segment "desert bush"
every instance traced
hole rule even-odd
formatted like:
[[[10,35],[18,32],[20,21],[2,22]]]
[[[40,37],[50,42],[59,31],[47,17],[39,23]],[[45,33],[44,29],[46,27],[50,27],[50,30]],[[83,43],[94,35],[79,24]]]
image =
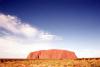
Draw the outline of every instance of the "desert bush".
[[[0,67],[100,67],[100,59],[98,60],[95,59],[91,60],[83,60],[85,59],[77,60],[71,59],[57,60],[49,60],[51,59],[47,60],[46,59],[44,60],[23,60],[19,61],[21,60],[14,61],[0,62]]]

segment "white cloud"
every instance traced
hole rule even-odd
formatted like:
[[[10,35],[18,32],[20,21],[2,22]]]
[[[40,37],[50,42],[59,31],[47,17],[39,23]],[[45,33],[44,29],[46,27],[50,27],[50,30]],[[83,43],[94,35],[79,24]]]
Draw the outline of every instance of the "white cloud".
[[[32,26],[26,23],[24,23],[18,18],[14,16],[2,14],[1,12],[0,17],[0,58],[26,58],[29,52],[36,50],[48,49],[52,48],[56,48],[63,49],[60,47],[59,46],[63,45],[61,44],[55,43],[52,41],[58,40],[62,40],[62,38],[56,35],[53,35],[47,32],[40,30],[39,29]],[[100,57],[100,50],[72,50],[75,51],[76,55],[81,58],[84,57]],[[55,45],[57,47],[54,47],[54,44],[57,44],[57,46]],[[67,46],[63,48],[65,48],[69,45],[65,45]],[[71,50],[73,49],[68,48]]]
[[[47,49],[52,48],[52,44],[51,46],[52,41],[61,39],[58,37],[58,36],[50,34],[50,33],[42,31],[34,27],[33,27],[30,25],[26,23],[21,22],[21,20],[14,16],[2,14],[1,12],[0,17],[0,34],[2,34],[2,36],[0,36],[0,58],[25,58],[29,52],[36,50],[45,49]]]
[[[97,58],[98,57],[99,59],[100,55],[100,50],[87,50],[83,49],[85,50],[77,50],[75,51],[76,55],[80,58],[95,58],[93,57]]]

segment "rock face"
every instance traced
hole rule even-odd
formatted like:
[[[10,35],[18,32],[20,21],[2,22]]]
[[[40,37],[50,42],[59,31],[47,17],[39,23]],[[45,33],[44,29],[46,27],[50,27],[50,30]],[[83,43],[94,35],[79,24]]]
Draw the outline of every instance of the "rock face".
[[[74,52],[65,50],[61,50],[53,49],[51,50],[43,50],[32,52],[28,55],[27,59],[73,59],[77,58],[77,57]]]

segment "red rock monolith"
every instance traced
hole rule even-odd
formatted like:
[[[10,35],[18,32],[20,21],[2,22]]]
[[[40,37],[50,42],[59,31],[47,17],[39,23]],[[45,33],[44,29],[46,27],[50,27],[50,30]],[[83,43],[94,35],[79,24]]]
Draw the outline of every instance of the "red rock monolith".
[[[73,59],[77,58],[77,57],[74,52],[66,50],[60,50],[56,49],[53,49],[49,50],[43,50],[32,52],[28,55],[27,59]]]

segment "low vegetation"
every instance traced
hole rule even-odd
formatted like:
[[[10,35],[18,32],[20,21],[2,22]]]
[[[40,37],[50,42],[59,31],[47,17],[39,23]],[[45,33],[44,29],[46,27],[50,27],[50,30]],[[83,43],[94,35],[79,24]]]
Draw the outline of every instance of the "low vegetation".
[[[47,59],[49,60],[46,59],[42,60],[36,60],[22,59],[7,59],[9,60],[5,59],[0,59],[0,67],[100,67],[100,58],[96,59],[95,58],[91,59],[87,58],[87,59],[82,58],[84,59],[80,58],[82,59],[70,59],[56,60],[51,59],[53,60],[51,60]]]

